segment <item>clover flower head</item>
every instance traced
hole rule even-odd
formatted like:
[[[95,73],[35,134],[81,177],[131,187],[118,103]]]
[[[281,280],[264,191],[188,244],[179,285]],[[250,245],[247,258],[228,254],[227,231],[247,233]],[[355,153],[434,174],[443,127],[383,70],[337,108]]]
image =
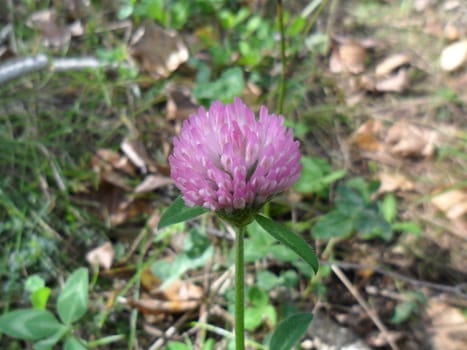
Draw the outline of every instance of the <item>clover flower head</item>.
[[[261,106],[258,118],[239,98],[235,98],[234,103],[224,104],[219,101],[214,101],[208,110],[202,107],[184,122],[179,136],[175,138],[173,152],[169,158],[172,179],[181,192],[186,205],[191,207],[197,205],[216,211],[229,212],[241,210],[256,210],[272,197],[290,186],[298,180],[301,171],[299,143],[293,139],[292,130],[285,127],[283,116],[268,113],[267,107]]]

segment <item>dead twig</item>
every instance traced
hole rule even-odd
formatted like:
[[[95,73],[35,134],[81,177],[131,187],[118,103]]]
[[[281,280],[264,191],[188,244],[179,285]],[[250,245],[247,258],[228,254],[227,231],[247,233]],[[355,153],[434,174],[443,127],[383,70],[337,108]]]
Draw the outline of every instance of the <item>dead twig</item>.
[[[161,349],[168,339],[174,335],[182,325],[184,325],[188,319],[192,316],[192,312],[186,312],[185,314],[178,319],[174,325],[170,327],[164,332],[163,336],[156,340],[148,349],[149,350],[156,350]]]
[[[61,58],[52,59],[43,54],[39,54],[31,57],[25,57],[8,60],[5,64],[0,65],[0,84],[5,83],[32,73],[44,70],[48,70],[54,72],[73,71],[78,70],[104,68],[107,69],[115,69],[121,67],[129,68],[131,66],[127,63],[121,62],[117,63],[113,62],[101,61],[94,57]]]
[[[331,264],[331,269],[350,292],[354,297],[370,318],[385,338],[389,344],[392,350],[398,350],[399,348],[390,335],[388,330],[383,323],[382,323],[374,309],[371,308],[358,291],[352,284],[345,275],[339,267],[335,264]]]
[[[339,267],[344,269],[363,270],[371,270],[380,274],[392,277],[393,278],[398,279],[416,286],[428,288],[442,292],[453,294],[462,298],[467,299],[467,293],[463,290],[467,289],[467,283],[463,283],[453,286],[449,286],[426,281],[418,280],[414,278],[395,272],[389,271],[385,268],[380,266],[371,266],[345,262],[335,261],[331,262],[325,261],[320,261],[320,265],[335,265]]]

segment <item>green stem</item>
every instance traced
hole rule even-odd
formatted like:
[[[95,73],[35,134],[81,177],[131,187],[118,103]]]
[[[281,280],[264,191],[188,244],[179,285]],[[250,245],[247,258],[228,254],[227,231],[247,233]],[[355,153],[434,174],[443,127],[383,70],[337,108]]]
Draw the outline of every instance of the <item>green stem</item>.
[[[279,89],[278,104],[278,108],[279,114],[283,114],[283,103],[285,95],[286,85],[285,87],[286,73],[286,65],[285,42],[285,33],[283,17],[283,9],[282,0],[277,0],[277,13],[278,17],[280,34],[281,54],[282,69],[280,82]]]
[[[245,227],[238,227],[235,243],[236,264],[235,267],[235,336],[236,350],[245,350],[244,323],[244,239]]]

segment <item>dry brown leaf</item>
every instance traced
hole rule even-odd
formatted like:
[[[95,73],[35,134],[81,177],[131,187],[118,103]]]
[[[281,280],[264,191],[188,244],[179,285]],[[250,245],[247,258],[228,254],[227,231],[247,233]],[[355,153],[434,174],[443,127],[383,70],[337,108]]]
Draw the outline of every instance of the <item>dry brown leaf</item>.
[[[460,37],[460,32],[458,28],[453,24],[452,23],[448,23],[444,28],[444,33],[443,33],[445,38],[450,41],[458,40]]]
[[[112,265],[113,259],[115,255],[112,244],[108,242],[90,251],[86,255],[86,259],[90,265],[96,265],[105,269],[109,269]]]
[[[173,183],[173,180],[169,177],[158,175],[149,175],[144,179],[142,183],[141,183],[135,188],[134,192],[137,193],[141,193],[150,192],[154,190],[155,189],[169,185]]]
[[[353,41],[349,41],[340,45],[335,45],[331,53],[330,62],[330,72],[335,73],[349,72],[354,74],[358,74],[364,71],[365,66],[364,65],[367,54],[366,53],[366,49],[360,43]]]
[[[389,345],[387,337],[391,338],[394,343],[395,343],[404,337],[404,336],[403,332],[390,331],[386,333],[378,332],[369,334],[366,338],[366,340],[370,346],[374,348],[378,348],[383,347]]]
[[[377,175],[380,181],[380,186],[377,192],[378,194],[390,192],[401,191],[410,191],[415,188],[414,184],[410,181],[403,175],[394,173],[381,172]]]
[[[432,299],[428,301],[426,312],[430,320],[431,326],[429,330],[434,350],[459,350],[467,348],[467,320],[460,310],[442,302],[437,300]]]
[[[68,46],[72,36],[78,36],[84,34],[84,29],[80,21],[76,21],[69,25],[65,25],[58,22],[56,9],[45,9],[34,13],[28,18],[26,22],[28,26],[41,32],[42,38],[42,44],[47,47],[52,47],[59,48]]]
[[[174,31],[170,31],[158,26],[147,19],[140,28],[135,33],[131,41],[131,53],[141,64],[142,68],[147,72],[155,79],[159,79],[164,77],[168,77],[170,73],[174,71],[183,63],[187,61],[189,57],[189,53],[187,48],[183,42]]]
[[[129,162],[127,157],[122,156],[117,152],[107,149],[102,149],[97,151],[96,155],[93,156],[91,162],[93,170],[99,175],[101,182],[104,181],[120,188],[126,191],[130,191],[133,189],[127,183],[127,179],[125,175],[134,175],[135,171],[133,166]]]
[[[153,273],[152,272],[150,266],[147,266],[142,272],[140,280],[142,286],[148,293],[152,294],[152,293],[157,291],[161,284],[161,280]]]
[[[452,44],[443,49],[440,59],[440,64],[442,69],[449,72],[454,71],[462,67],[467,61],[467,40],[462,40],[464,41],[459,41]]]
[[[203,288],[187,281],[175,280],[162,290],[159,289],[160,285],[160,281],[152,273],[149,268],[141,275],[145,278],[141,280],[146,290],[150,290],[151,294],[143,294],[143,297],[139,300],[128,300],[129,305],[137,308],[144,313],[149,314],[156,314],[164,312],[171,313],[176,313],[191,310],[198,306],[204,294]]]
[[[399,53],[401,54],[395,54],[388,57],[378,64],[375,69],[375,73],[377,77],[382,77],[387,75],[391,73],[398,68],[402,66],[410,63],[411,59],[409,55]]]
[[[90,0],[65,0],[65,5],[68,15],[69,15],[74,18],[85,18],[87,14],[88,15],[90,7]]]
[[[412,124],[405,120],[401,120],[397,122],[388,130],[385,142],[388,146],[390,153],[405,157],[425,157],[432,156],[435,151],[435,146],[438,141],[439,136],[435,131],[422,128]]]
[[[167,286],[167,287],[162,290],[162,292],[166,299],[172,301],[179,301],[198,300],[202,298],[204,294],[203,288],[199,286],[189,282],[180,280],[174,280],[174,281]]]
[[[460,189],[448,190],[450,191],[443,192],[433,197],[431,201],[436,207],[445,213],[446,217],[453,220],[460,218],[467,213],[467,191]]]
[[[409,85],[409,77],[408,73],[406,69],[400,69],[397,73],[389,76],[381,80],[376,82],[375,89],[380,92],[401,92],[405,90]]]
[[[149,157],[143,144],[140,140],[136,139],[131,139],[127,137],[123,141],[121,145],[120,144],[121,149],[136,167],[140,169],[141,173],[146,174],[148,170]]]
[[[379,135],[383,127],[382,123],[378,120],[370,119],[358,128],[351,138],[351,143],[356,145],[359,148],[366,151],[376,151],[380,149],[382,145],[379,140]]]
[[[191,310],[195,309],[200,304],[200,300],[176,301],[168,301],[150,298],[143,298],[139,300],[128,299],[127,302],[129,306],[136,308],[140,311],[145,314],[175,313],[185,312]]]
[[[115,227],[120,225],[126,222],[130,219],[135,218],[139,216],[144,213],[148,214],[151,213],[152,209],[147,201],[143,199],[135,199],[132,198],[119,202],[117,208],[113,211],[109,212],[109,219],[111,226]]]
[[[167,112],[167,119],[172,120],[179,119],[177,120],[182,120],[186,119],[190,115],[196,113],[198,109],[198,105],[195,100],[191,93],[191,89],[187,87],[168,88],[167,95],[167,104],[166,108]]]

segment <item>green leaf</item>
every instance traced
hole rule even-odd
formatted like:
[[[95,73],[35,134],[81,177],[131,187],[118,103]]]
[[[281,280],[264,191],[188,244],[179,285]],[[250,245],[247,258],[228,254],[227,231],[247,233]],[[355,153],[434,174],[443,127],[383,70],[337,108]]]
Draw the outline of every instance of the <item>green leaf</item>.
[[[32,304],[34,308],[41,309],[45,309],[51,292],[51,289],[47,287],[40,287],[42,288],[36,290],[31,294],[30,299]]]
[[[55,333],[50,336],[35,343],[34,342],[33,349],[36,350],[49,350],[64,337],[66,333],[70,331],[70,326],[61,325],[60,326]]]
[[[87,350],[87,348],[84,344],[84,341],[80,339],[78,339],[74,337],[68,337],[65,342],[63,349],[66,350]]]
[[[259,225],[265,230],[272,236],[276,239],[290,248],[296,253],[312,267],[315,273],[317,272],[319,265],[318,260],[314,252],[305,240],[284,226],[279,224],[264,216],[257,214],[255,218]]]
[[[273,334],[271,338],[270,345],[270,349],[275,350],[289,350],[300,341],[302,337],[305,333],[309,326],[313,318],[313,315],[308,313],[299,313],[291,316],[286,319],[280,323]]]
[[[81,268],[74,271],[67,279],[63,288],[58,297],[57,304],[57,310],[60,317],[65,324],[70,324],[80,319],[87,311],[88,299],[88,272],[87,268]]]
[[[354,224],[352,218],[338,210],[334,210],[319,218],[312,230],[313,237],[325,240],[330,239],[336,237],[347,237],[353,232]]]
[[[205,208],[197,206],[192,208],[187,207],[184,202],[181,196],[178,196],[175,200],[167,209],[163,214],[160,220],[158,225],[158,229],[160,229],[170,225],[186,221],[193,218],[205,213],[210,210]]]
[[[25,288],[28,292],[33,293],[37,290],[44,287],[45,285],[45,281],[40,276],[36,275],[32,275],[28,277],[25,283]]]
[[[338,184],[336,192],[336,206],[339,211],[349,216],[354,215],[359,209],[363,208],[367,205],[367,201],[364,196],[361,192],[365,190],[360,188],[361,186],[356,189],[350,186],[342,184]],[[354,181],[353,186],[363,185],[358,181]]]
[[[405,232],[414,234],[419,235],[422,231],[421,227],[416,223],[414,222],[407,221],[405,222],[397,222],[392,225],[393,230],[401,232]]]
[[[244,74],[243,70],[239,67],[234,67],[224,70],[220,76],[217,80],[201,83],[198,81],[193,90],[193,93],[196,98],[206,105],[209,105],[211,101],[218,99],[225,103],[231,101],[236,96],[241,95],[245,85],[243,74]]]
[[[359,234],[363,239],[367,239],[380,238],[387,241],[391,240],[393,235],[392,229],[388,222],[378,213],[376,208],[368,207],[358,213],[355,218],[355,227]]]
[[[63,327],[52,313],[46,310],[36,309],[20,309],[2,315],[0,318],[0,333],[4,333],[12,337],[27,340],[37,340],[51,336],[56,332]]]
[[[392,194],[389,194],[385,195],[384,199],[380,207],[381,214],[382,214],[384,218],[388,223],[392,223],[395,219],[397,215],[397,202],[395,196]]]
[[[162,289],[168,286],[173,280],[177,279],[188,270],[198,268],[205,265],[212,257],[214,253],[214,248],[208,238],[196,229],[192,229],[184,241],[183,252],[177,255],[173,261],[169,262],[165,260],[158,260],[151,265],[151,271],[160,279],[164,281],[160,289]]]
[[[326,197],[330,184],[331,184],[346,175],[345,170],[339,170],[332,172],[331,165],[324,159],[317,157],[304,156],[301,160],[303,167],[301,178],[299,180],[294,186],[295,190],[301,193],[314,193],[321,197]]]
[[[167,350],[191,350],[191,347],[188,345],[184,343],[171,341],[167,343]]]

